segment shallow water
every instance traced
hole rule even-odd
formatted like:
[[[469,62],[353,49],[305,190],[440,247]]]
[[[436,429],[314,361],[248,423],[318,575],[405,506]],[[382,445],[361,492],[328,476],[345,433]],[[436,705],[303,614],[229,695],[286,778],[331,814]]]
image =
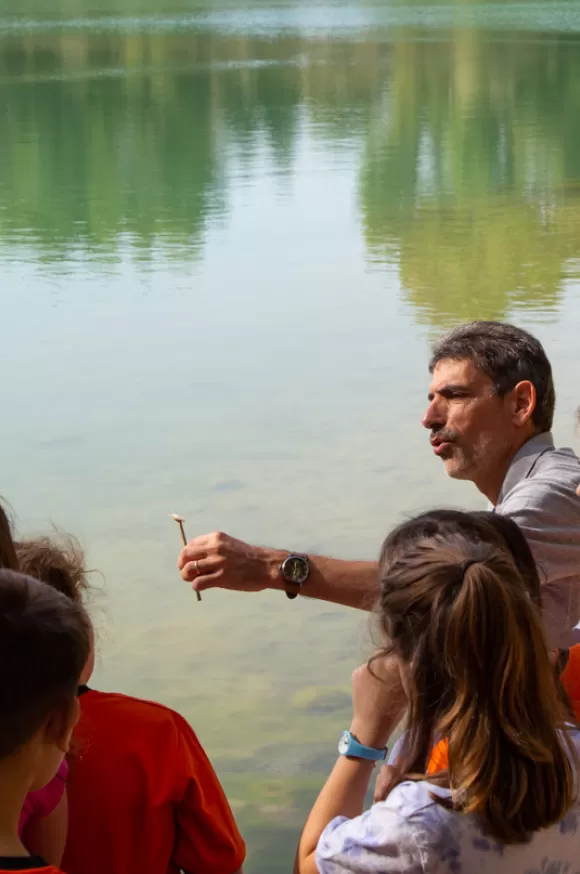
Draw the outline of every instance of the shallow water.
[[[484,317],[513,319],[541,336],[554,363],[559,394],[556,439],[573,446],[580,308],[580,15],[579,3],[245,3],[130,0],[120,13],[110,0],[27,2],[6,1],[0,13],[0,269],[3,460],[0,490],[13,505],[22,532],[46,530],[52,524],[78,535],[100,571],[93,607],[100,630],[100,663],[95,684],[156,698],[178,708],[191,720],[219,769],[249,843],[248,874],[288,872],[299,827],[333,757],[337,735],[349,723],[349,673],[370,645],[367,618],[331,605],[289,602],[280,594],[207,593],[199,606],[173,569],[180,541],[170,511],[186,515],[188,535],[220,528],[252,541],[354,557],[373,557],[389,525],[406,513],[435,504],[482,505],[473,488],[445,480],[419,423],[426,396],[429,342],[455,321]]]

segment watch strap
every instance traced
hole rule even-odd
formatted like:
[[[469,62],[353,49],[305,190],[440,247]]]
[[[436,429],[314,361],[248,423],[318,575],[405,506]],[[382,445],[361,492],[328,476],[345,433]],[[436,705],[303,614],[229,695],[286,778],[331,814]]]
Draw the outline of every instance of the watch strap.
[[[291,600],[296,599],[309,575],[309,564],[307,555],[295,553],[289,553],[280,566],[280,571],[284,584],[284,588],[287,598]],[[286,573],[287,564],[292,561],[299,561],[303,563],[305,571],[300,579],[295,579]]]
[[[345,757],[356,758],[371,761],[384,761],[388,754],[388,747],[379,748],[369,747],[360,743],[354,735],[349,731],[345,731],[341,736],[339,747],[339,753]]]

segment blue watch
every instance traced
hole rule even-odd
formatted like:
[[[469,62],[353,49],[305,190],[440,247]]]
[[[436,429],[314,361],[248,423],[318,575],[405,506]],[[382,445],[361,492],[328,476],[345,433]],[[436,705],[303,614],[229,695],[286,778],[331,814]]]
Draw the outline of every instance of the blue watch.
[[[340,755],[372,761],[380,761],[386,759],[388,752],[388,747],[379,748],[381,749],[366,746],[360,743],[350,731],[344,731],[339,739],[338,750]]]

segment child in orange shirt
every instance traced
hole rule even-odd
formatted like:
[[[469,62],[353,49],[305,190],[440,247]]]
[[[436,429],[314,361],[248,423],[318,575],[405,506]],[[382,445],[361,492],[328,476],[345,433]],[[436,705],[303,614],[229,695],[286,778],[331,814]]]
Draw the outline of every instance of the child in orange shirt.
[[[82,607],[46,585],[16,572],[4,569],[0,573],[0,794],[0,872],[23,871],[39,874],[58,874],[59,870],[40,857],[29,855],[20,839],[18,825],[26,794],[46,786],[56,774],[68,750],[79,711],[76,691],[81,672],[90,653],[89,626]]]
[[[63,865],[68,874],[167,874],[240,874],[246,851],[220,783],[193,730],[179,714],[159,704],[140,700],[126,695],[96,691],[87,687],[95,661],[92,652],[82,676],[79,697],[81,716],[75,735],[75,752],[71,759],[68,785],[69,807],[69,830]],[[73,603],[81,604],[86,584],[83,553],[71,540],[63,546],[48,537],[16,544],[20,568],[64,593]]]

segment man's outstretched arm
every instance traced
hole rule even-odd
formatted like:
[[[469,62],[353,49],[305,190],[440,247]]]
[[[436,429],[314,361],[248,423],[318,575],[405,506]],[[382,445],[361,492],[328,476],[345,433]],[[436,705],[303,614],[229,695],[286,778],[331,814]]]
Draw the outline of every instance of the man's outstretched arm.
[[[200,592],[215,587],[235,590],[256,591],[292,588],[285,585],[280,569],[282,562],[290,555],[288,551],[253,546],[222,533],[213,533],[192,539],[182,550],[178,560],[178,566],[185,581],[191,582],[194,589]],[[309,555],[310,573],[300,593],[305,596],[366,610],[372,610],[378,591],[378,570],[376,562],[360,561],[345,561],[326,557]]]

